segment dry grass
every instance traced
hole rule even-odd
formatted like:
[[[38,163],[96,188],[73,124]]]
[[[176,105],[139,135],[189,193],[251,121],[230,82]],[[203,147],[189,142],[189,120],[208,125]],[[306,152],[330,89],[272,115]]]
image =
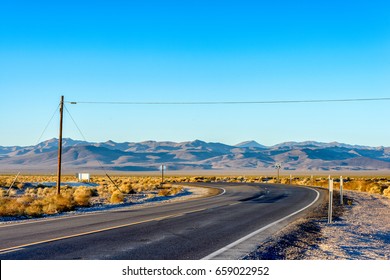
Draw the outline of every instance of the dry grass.
[[[110,202],[114,204],[121,203],[124,201],[124,197],[123,193],[122,193],[118,190],[117,190],[113,192],[110,199]]]
[[[159,189],[161,180],[159,177],[128,177],[120,176],[109,178],[101,176],[95,177],[90,181],[99,185],[96,187],[88,187],[84,186],[78,187],[61,186],[61,195],[57,195],[57,188],[48,186],[47,182],[56,182],[56,176],[19,176],[13,187],[7,195],[8,186],[14,181],[14,176],[0,176],[0,216],[19,216],[36,217],[48,214],[54,214],[72,210],[78,207],[86,207],[98,204],[116,204],[125,202],[126,196],[138,194],[143,194],[147,198],[153,198],[157,196],[169,196],[174,195],[182,191],[182,187],[177,187],[170,184],[166,184],[163,189]],[[75,181],[74,176],[63,176],[62,182],[70,182]]]
[[[172,196],[181,192],[183,188],[176,185],[188,182],[221,182],[240,183],[244,182],[251,183],[276,183],[276,178],[263,176],[173,176],[165,178],[165,184],[161,185],[161,178],[150,176],[141,177],[137,176],[114,176],[110,179],[103,176],[94,176],[91,181],[99,185],[95,187],[61,187],[61,196],[56,195],[56,188],[45,186],[45,182],[52,182],[56,181],[56,176],[19,176],[8,196],[6,194],[8,187],[14,180],[14,176],[0,176],[0,216],[26,216],[35,217],[47,214],[53,214],[71,210],[77,207],[86,207],[98,204],[114,204],[126,202],[127,197],[143,194],[148,199],[160,196]],[[344,189],[380,194],[390,197],[390,178],[360,177],[346,177],[344,183]],[[328,187],[328,177],[299,176],[291,178],[291,184]],[[61,181],[66,182],[76,181],[74,176],[64,176]],[[281,177],[281,183],[290,183],[290,177]],[[339,183],[335,177],[335,188],[339,188]],[[35,187],[31,182],[38,183]]]
[[[88,206],[90,201],[91,196],[92,198],[92,193],[93,193],[91,189],[84,186],[76,188],[76,189],[73,194],[74,201],[75,201],[77,205],[82,206]]]
[[[346,190],[351,190],[370,193],[383,195],[389,197],[390,197],[390,178],[386,177],[346,177],[342,179],[344,180],[343,187]],[[328,177],[317,177],[313,178],[307,177],[305,178],[294,178],[293,183],[294,184],[313,186],[321,186],[327,188],[328,186]],[[340,187],[340,180],[338,176],[337,178],[333,178],[334,180],[334,188],[339,189]]]

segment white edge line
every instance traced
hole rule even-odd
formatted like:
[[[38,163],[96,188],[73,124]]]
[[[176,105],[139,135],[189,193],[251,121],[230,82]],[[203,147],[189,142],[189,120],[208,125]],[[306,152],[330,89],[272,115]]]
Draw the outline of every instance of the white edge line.
[[[216,197],[224,195],[226,193],[226,189],[224,188],[218,188],[222,190],[222,193],[221,193],[216,196],[212,196],[215,197]]]
[[[55,241],[63,240],[92,234],[99,233],[111,230],[116,229],[127,227],[140,224],[156,221],[161,221],[167,219],[181,217],[185,215],[194,213],[206,210],[210,208],[201,208],[203,209],[198,209],[178,214],[174,214],[146,220],[125,224],[94,230],[86,232],[77,233],[72,235],[57,237],[50,239],[33,242],[27,244],[19,245],[7,248],[0,249],[0,255],[12,252],[26,248],[31,246],[38,245]]]
[[[19,251],[25,249],[23,248],[15,248],[17,249],[13,249],[6,251],[2,251],[1,250],[0,255],[7,254],[13,252]]]
[[[315,200],[308,205],[303,208],[292,213],[280,219],[249,234],[224,247],[212,253],[201,259],[202,260],[209,260],[219,255],[237,245],[260,233],[261,232],[281,222],[299,213],[312,206],[318,199],[320,195],[320,194],[316,189],[307,188],[314,191],[317,193]]]

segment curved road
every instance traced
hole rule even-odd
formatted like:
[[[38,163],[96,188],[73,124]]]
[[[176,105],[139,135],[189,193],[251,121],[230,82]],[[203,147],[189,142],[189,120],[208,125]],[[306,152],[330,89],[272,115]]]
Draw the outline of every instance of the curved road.
[[[245,253],[239,247],[255,238],[255,242],[259,242],[259,235],[272,233],[271,229],[279,227],[314,207],[319,195],[318,191],[308,188],[285,185],[263,184],[240,184],[215,183],[198,185],[220,188],[224,191],[217,196],[137,209],[126,209],[19,223],[0,225],[0,259],[121,259],[125,260],[136,259],[146,260],[157,259],[186,259],[237,258]]]

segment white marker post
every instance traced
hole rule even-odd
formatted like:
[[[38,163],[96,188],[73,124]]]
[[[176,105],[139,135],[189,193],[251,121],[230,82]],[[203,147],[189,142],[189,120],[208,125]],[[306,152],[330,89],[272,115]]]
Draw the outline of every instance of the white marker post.
[[[344,177],[340,176],[340,204],[343,205],[343,178]]]
[[[332,215],[333,199],[333,181],[331,178],[329,181],[329,199],[328,216],[328,223],[332,223]]]
[[[166,166],[165,165],[161,165],[160,167],[161,173],[161,185],[165,184],[164,183],[164,171],[166,170]]]
[[[292,183],[292,175],[290,173],[290,186]]]

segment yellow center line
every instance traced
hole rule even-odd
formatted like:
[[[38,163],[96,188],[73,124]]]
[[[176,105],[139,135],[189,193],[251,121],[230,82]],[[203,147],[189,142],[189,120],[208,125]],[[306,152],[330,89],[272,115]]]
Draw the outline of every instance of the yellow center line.
[[[2,249],[0,249],[0,254],[4,254],[19,249],[32,246],[61,240],[88,235],[121,228],[140,224],[155,221],[159,221],[170,218],[174,218],[186,215],[187,214],[203,211],[209,209],[207,208],[203,208],[201,209],[195,210],[183,213],[178,214],[174,214],[156,218],[125,224],[120,225],[91,231],[70,235],[39,241],[29,243]]]
[[[94,213],[86,213],[69,216],[58,217],[54,217],[42,218],[42,220],[24,221],[17,222],[13,223],[6,224],[0,224],[0,229],[2,228],[15,226],[30,225],[28,224],[40,223],[56,221],[67,219],[82,218],[88,216],[92,216],[105,214],[102,212],[96,212]]]
[[[163,217],[150,219],[137,222],[130,223],[111,227],[96,230],[70,235],[55,238],[39,241],[30,243],[16,246],[3,249],[0,249],[0,253],[2,253],[8,251],[22,248],[45,243],[62,240],[87,235],[93,234],[120,228],[136,225],[153,221],[156,221],[174,217],[178,215],[169,215]]]
[[[241,203],[243,202],[237,202],[229,204],[229,206],[233,206]]]

